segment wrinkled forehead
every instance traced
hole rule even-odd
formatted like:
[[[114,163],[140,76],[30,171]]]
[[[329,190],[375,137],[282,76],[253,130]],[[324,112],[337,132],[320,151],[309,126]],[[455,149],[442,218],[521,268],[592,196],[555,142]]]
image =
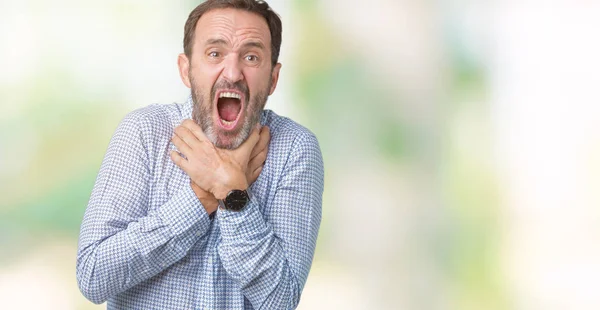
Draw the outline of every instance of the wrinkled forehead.
[[[265,19],[261,16],[255,13],[237,9],[229,8],[224,9],[215,9],[207,12],[201,16],[196,26],[195,32],[196,42],[202,44],[212,39],[222,39],[233,44],[238,44],[249,39],[261,41],[265,47],[270,47],[271,39],[269,28]]]

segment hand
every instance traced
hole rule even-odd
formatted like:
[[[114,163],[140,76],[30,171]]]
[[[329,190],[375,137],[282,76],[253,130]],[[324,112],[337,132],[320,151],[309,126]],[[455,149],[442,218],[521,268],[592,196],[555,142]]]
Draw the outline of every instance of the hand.
[[[188,118],[182,124],[176,128],[172,141],[179,151],[185,158],[181,157],[176,151],[171,151],[171,160],[190,176],[191,180],[202,189],[212,194],[216,199],[224,199],[231,189],[245,189],[249,186],[245,171],[248,167],[252,151],[260,139],[259,128],[255,128],[247,140],[236,150],[222,150],[217,148],[210,142],[202,131],[201,127]],[[259,159],[260,152],[254,157]]]
[[[246,171],[246,177],[248,184],[252,184],[255,182],[262,171],[265,162],[267,158],[268,151],[268,147],[270,142],[270,130],[268,126],[262,126],[259,135],[260,135],[259,140],[254,147],[250,156],[249,162]]]
[[[190,181],[190,185],[196,196],[200,201],[205,210],[209,215],[213,213],[213,212],[217,210],[219,204],[217,199],[215,198],[213,194],[202,189],[196,184],[192,181]]]
[[[257,179],[261,172],[268,153],[268,147],[270,140],[270,131],[267,126],[263,126],[260,130],[260,137],[258,142],[253,149],[250,158],[246,172],[246,176],[248,184],[253,184]],[[192,181],[191,180],[190,185],[197,197],[200,201],[208,214],[210,214],[217,210],[218,206],[218,202],[214,195],[204,190]]]

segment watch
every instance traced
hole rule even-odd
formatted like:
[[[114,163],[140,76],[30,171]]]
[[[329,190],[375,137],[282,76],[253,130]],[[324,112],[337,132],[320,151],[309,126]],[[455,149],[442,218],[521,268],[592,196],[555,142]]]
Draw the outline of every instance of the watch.
[[[246,206],[250,199],[249,195],[248,190],[231,190],[223,200],[218,200],[220,207],[227,210],[234,211],[240,211]]]

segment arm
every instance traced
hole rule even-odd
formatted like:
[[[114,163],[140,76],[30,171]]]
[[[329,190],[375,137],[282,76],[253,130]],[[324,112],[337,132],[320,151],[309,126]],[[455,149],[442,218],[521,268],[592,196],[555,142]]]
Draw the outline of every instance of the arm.
[[[152,212],[148,212],[150,172],[147,144],[138,123],[134,112],[126,117],[120,124],[111,140],[92,193],[81,227],[77,259],[77,279],[79,287],[85,297],[95,303],[102,303],[112,296],[124,291],[157,274],[185,256],[193,244],[206,233],[211,223],[207,214],[190,186],[185,186],[163,205]]]
[[[275,196],[272,202],[263,208],[265,215],[261,214],[258,201],[250,201],[241,212],[232,212],[218,209],[217,216],[222,238],[218,248],[219,255],[228,274],[239,283],[243,293],[250,301],[256,309],[291,309],[296,307],[311,265],[321,218],[321,208],[323,188],[323,162],[316,138],[311,134],[301,134],[296,137],[281,176],[278,181]],[[231,189],[246,189],[248,184],[243,172],[247,167],[251,156],[251,152],[259,140],[259,127],[255,128],[245,142],[235,150],[217,149],[203,132],[199,125],[190,120],[186,120],[174,130],[177,137],[173,142],[184,157],[172,151],[171,158],[201,188],[219,199],[225,198]]]
[[[296,139],[282,176],[277,186],[275,197],[271,205],[264,206],[265,214],[261,213],[256,200],[252,200],[240,213],[219,209],[217,215],[222,237],[218,250],[224,267],[230,276],[239,283],[243,293],[250,301],[256,309],[294,309],[298,303],[311,266],[320,222],[323,187],[323,163],[317,140],[313,135],[304,135]]]

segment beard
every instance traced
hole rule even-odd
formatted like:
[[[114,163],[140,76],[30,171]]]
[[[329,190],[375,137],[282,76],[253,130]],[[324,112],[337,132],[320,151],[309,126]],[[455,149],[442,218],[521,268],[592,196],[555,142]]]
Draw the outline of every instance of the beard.
[[[249,137],[253,129],[260,120],[260,117],[266,103],[271,85],[271,81],[265,90],[258,92],[250,98],[248,86],[241,82],[231,83],[224,80],[220,80],[211,88],[210,97],[206,98],[206,93],[196,86],[194,78],[190,74],[191,87],[191,91],[193,103],[192,117],[195,122],[200,126],[207,137],[217,148],[228,149],[236,149]],[[245,111],[239,110],[240,114],[245,112],[242,125],[233,131],[226,131],[218,127],[213,121],[213,110],[217,107],[217,103],[212,102],[218,89],[234,89],[243,92],[246,103],[239,102]]]

